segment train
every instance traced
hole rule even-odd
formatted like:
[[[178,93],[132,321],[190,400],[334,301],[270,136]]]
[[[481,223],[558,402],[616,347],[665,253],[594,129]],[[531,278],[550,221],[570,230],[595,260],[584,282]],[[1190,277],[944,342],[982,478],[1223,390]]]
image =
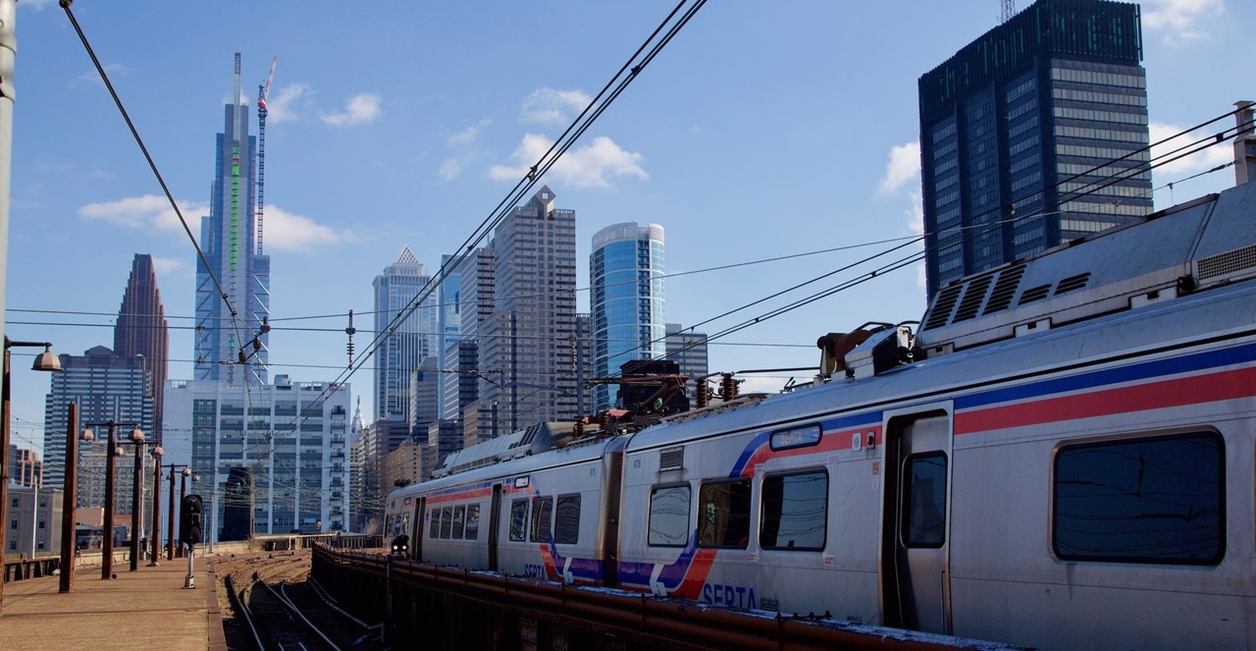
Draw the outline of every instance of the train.
[[[433,479],[389,493],[384,524],[413,560],[769,612],[825,616],[846,621],[1056,649],[1248,648],[1256,635],[1256,186],[1246,183],[950,283],[936,292],[920,322],[866,325],[819,338],[821,361],[809,383],[770,396],[747,395],[668,416],[626,433],[545,423],[451,454]]]

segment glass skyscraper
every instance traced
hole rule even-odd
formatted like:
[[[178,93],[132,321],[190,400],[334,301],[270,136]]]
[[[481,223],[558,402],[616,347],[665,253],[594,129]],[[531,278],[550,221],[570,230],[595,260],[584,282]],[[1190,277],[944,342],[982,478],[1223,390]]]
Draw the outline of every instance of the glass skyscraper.
[[[593,236],[590,260],[591,308],[594,373],[602,377],[619,377],[621,365],[631,360],[662,359],[665,355],[666,330],[663,293],[664,231],[662,226],[652,223],[643,227],[630,221],[605,227]],[[593,407],[598,411],[610,406],[612,392],[610,386],[602,384],[595,387]]]
[[[250,382],[263,384],[267,381],[268,335],[263,325],[270,313],[270,259],[259,250],[255,215],[256,165],[256,137],[249,135],[250,108],[239,95],[240,57],[237,52],[235,62],[236,97],[234,102],[224,106],[225,124],[223,132],[217,134],[215,174],[210,197],[210,214],[202,219],[199,243],[206,260],[197,259],[196,292],[195,379],[200,380],[218,380],[232,384]],[[239,364],[241,350],[247,355],[246,364]],[[223,294],[230,303],[230,310],[224,301]],[[232,319],[231,308],[238,317]]]
[[[1152,211],[1147,104],[1138,5],[1097,0],[1040,0],[971,43],[918,80],[927,282],[930,295],[951,281],[1145,215]]]
[[[431,296],[417,309],[410,309],[429,282],[430,278],[425,268],[408,246],[404,246],[395,261],[374,279],[374,332],[383,338],[376,356],[375,395],[376,405],[375,418],[384,418],[390,415],[401,415],[407,423],[411,420],[411,401],[410,388],[411,376],[425,358],[437,354],[433,345],[439,338],[436,334],[436,295]],[[430,420],[435,414],[429,414],[424,420]]]

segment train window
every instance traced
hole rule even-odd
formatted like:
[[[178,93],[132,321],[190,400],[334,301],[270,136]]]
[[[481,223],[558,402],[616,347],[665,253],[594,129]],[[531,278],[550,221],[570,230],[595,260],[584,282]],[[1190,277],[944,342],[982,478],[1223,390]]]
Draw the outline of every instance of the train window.
[[[429,539],[437,539],[439,536],[439,531],[440,511],[436,509],[431,509],[428,511],[429,527]]]
[[[509,536],[511,541],[521,542],[526,540],[526,534],[528,515],[528,500],[522,499],[520,500],[514,500],[511,505],[510,531]]]
[[[765,477],[762,488],[762,520],[759,542],[761,548],[805,551],[819,551],[825,548],[827,514],[828,476],[825,470]]]
[[[1223,440],[1212,432],[1198,432],[1186,434],[1105,442],[1062,447],[1056,457],[1053,481],[1053,548],[1058,557],[1065,560],[1112,561],[1206,565],[1217,565],[1224,555],[1225,455]]]
[[[473,504],[468,506],[466,512],[465,539],[472,540],[478,539],[479,521],[479,504]]]
[[[531,542],[549,542],[554,503],[552,496],[542,498],[534,498],[532,506],[532,522],[530,536]]]
[[[454,508],[453,515],[453,521],[451,535],[452,539],[462,539],[464,535],[465,507],[463,506],[458,506]]]
[[[648,544],[652,546],[667,546],[682,547],[688,544],[688,537],[690,525],[691,490],[689,485],[674,485],[654,488],[651,493]]]
[[[445,507],[441,512],[440,535],[438,536],[442,539],[446,539],[450,538],[452,522],[452,507]]]
[[[902,519],[901,529],[904,545],[909,548],[939,548],[945,543],[946,529],[946,493],[948,458],[941,451],[908,456],[904,463],[902,503],[900,511]]]
[[[555,543],[568,544],[574,544],[578,542],[581,497],[578,493],[568,495],[560,495],[557,500],[555,516],[554,539]]]
[[[749,533],[751,485],[748,479],[705,483],[701,486],[699,497],[698,542],[701,547],[747,548],[749,539]]]

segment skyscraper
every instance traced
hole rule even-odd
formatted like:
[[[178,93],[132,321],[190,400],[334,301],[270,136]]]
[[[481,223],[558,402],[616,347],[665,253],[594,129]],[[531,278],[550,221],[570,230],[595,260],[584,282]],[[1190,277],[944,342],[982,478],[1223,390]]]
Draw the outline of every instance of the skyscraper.
[[[52,374],[51,389],[45,398],[44,479],[46,485],[62,486],[64,482],[68,404],[77,402],[79,424],[113,421],[123,424],[116,433],[120,440],[126,440],[134,424],[139,426],[151,442],[154,409],[149,366],[146,359],[136,356],[120,357],[107,347],[95,346],[80,356],[65,354],[59,355],[63,372]],[[99,430],[95,440],[79,446],[83,456],[79,478],[79,504],[97,506],[103,505],[104,485],[105,433]],[[131,464],[118,464],[116,513],[130,512]]]
[[[630,222],[606,226],[593,236],[590,259],[591,311],[594,364],[594,374],[603,377],[619,377],[622,364],[631,360],[662,359],[665,353],[665,323],[663,286],[664,246],[664,231],[662,226],[652,223],[643,227]],[[613,393],[608,385],[597,385],[594,394],[594,408],[600,411],[609,407]]]
[[[153,429],[151,433],[151,441],[161,444],[163,396],[163,389],[167,378],[169,353],[168,330],[151,256],[146,254],[136,254],[122,301],[114,333],[114,353],[123,359],[142,355],[148,368],[151,385],[150,392],[153,398]]]
[[[526,205],[515,207],[497,227],[490,245],[494,253],[493,312],[478,325],[480,368],[485,377],[493,378],[481,383],[479,410],[481,417],[496,404],[499,433],[507,433],[537,422],[572,419],[576,416],[575,379],[576,352],[575,307],[575,211],[554,208],[555,195],[545,186]]]
[[[210,197],[210,214],[202,219],[199,243],[205,258],[197,260],[196,296],[195,379],[200,380],[220,380],[233,384],[249,381],[262,384],[267,381],[268,335],[270,259],[255,247],[257,240],[255,210],[256,166],[256,139],[248,133],[250,108],[240,97],[240,56],[237,52],[235,60],[235,100],[224,107],[225,125],[222,133],[217,134],[215,174]],[[247,364],[238,364],[242,350],[247,356]]]
[[[700,378],[709,374],[708,348],[707,337],[705,333],[696,332],[683,328],[681,324],[669,323],[666,326],[666,359],[678,362],[680,374],[691,377],[686,383],[691,395],[696,386],[696,378]]]
[[[376,354],[375,397],[376,403],[375,418],[382,418],[392,415],[401,415],[404,421],[410,421],[410,377],[425,357],[434,354],[430,346],[435,338],[435,296],[417,309],[410,309],[430,280],[425,268],[408,246],[404,246],[395,261],[373,280],[375,334],[384,337]]]
[[[951,281],[1150,213],[1152,209],[1150,171],[1145,170],[1149,134],[1138,5],[1098,0],[1040,0],[982,36],[918,80],[927,281],[930,294]]]

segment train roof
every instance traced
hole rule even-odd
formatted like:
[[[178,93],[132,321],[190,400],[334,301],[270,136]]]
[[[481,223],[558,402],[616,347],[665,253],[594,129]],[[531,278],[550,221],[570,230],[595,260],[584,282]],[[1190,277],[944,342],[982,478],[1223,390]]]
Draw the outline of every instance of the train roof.
[[[1169,298],[1205,287],[1249,277],[1256,273],[1256,185],[1244,184],[1217,194],[1209,195],[984,272],[960,279],[939,290],[931,302],[918,333],[918,344],[929,354],[942,354],[1016,336],[1026,330],[1049,328],[1135,307],[1138,303]]]

